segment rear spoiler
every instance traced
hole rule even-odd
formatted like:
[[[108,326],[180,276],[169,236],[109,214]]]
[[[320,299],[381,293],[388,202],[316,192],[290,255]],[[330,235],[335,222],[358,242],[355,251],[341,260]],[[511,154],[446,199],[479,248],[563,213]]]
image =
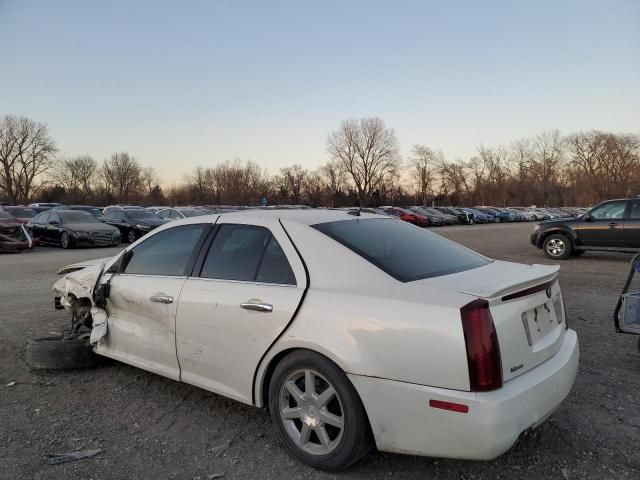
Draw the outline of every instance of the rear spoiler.
[[[460,292],[483,298],[490,298],[502,296],[538,285],[553,281],[557,278],[560,266],[556,265],[544,265],[534,264],[529,268],[514,275],[502,277],[471,286],[467,286],[463,289],[459,290]]]

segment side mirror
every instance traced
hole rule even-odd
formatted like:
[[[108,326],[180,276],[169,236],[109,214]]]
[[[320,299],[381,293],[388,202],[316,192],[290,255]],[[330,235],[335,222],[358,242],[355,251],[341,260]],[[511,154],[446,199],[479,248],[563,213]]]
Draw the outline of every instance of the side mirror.
[[[584,221],[587,222],[592,222],[594,221],[590,214],[588,213],[586,213],[583,218]]]

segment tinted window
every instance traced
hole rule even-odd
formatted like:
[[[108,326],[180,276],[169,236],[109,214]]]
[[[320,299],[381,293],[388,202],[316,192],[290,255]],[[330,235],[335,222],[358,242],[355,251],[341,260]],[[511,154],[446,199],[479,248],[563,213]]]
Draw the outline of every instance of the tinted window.
[[[618,219],[623,219],[624,213],[627,203],[626,201],[615,201],[613,202],[609,202],[598,207],[597,207],[591,212],[590,217],[595,220]]]
[[[312,227],[340,243],[398,280],[405,282],[455,273],[479,267],[488,264],[489,260],[465,248],[442,237],[406,223],[383,219],[355,219],[317,224]]]
[[[60,215],[62,218],[64,224],[69,224],[92,223],[102,223],[94,216],[87,212],[79,211],[72,212],[68,212],[62,213]]]
[[[156,214],[150,211],[143,209],[132,209],[125,212],[128,217],[135,220],[142,219],[148,219],[153,218],[155,219],[160,218]]]
[[[257,282],[268,283],[287,284],[296,285],[295,277],[284,252],[276,240],[272,237],[267,247],[261,262],[256,279]]]
[[[36,217],[35,218],[35,222],[39,224],[46,224],[48,223],[50,214],[48,213],[44,213]]]
[[[640,200],[635,200],[631,202],[630,217],[632,219],[640,219]]]
[[[188,274],[186,270],[194,250],[203,233],[208,226],[207,224],[199,224],[178,227],[169,229],[152,236],[133,249],[131,257],[124,271],[129,274],[141,274],[182,276]]]
[[[269,283],[295,284],[295,279],[283,251],[268,229],[261,227],[246,225],[236,225],[226,224],[221,226],[213,241],[202,269],[201,276],[208,278],[242,281],[255,281]]]
[[[51,222],[56,222],[60,223],[60,218],[58,214],[54,213],[51,213],[49,214],[48,223],[51,224]]]

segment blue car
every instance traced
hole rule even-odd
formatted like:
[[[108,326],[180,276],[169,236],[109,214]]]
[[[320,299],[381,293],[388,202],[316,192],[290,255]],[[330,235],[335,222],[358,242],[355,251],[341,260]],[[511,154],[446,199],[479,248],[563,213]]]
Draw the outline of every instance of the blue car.
[[[470,215],[473,219],[475,223],[490,223],[495,222],[495,217],[486,213],[481,212],[481,211],[466,207],[464,207],[459,209]]]

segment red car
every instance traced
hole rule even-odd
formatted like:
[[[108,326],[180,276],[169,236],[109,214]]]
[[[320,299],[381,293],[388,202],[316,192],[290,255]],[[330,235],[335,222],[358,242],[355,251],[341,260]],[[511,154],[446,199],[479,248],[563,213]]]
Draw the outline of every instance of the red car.
[[[0,252],[9,252],[7,253],[27,251],[31,249],[33,245],[33,241],[22,223],[0,207]]]
[[[427,217],[422,215],[402,208],[396,207],[383,207],[382,209],[387,213],[394,216],[398,217],[402,220],[420,227],[425,227],[430,225],[430,221]]]
[[[5,206],[1,208],[9,213],[23,224],[25,224],[32,218],[36,216],[38,212],[31,208],[23,206]]]

